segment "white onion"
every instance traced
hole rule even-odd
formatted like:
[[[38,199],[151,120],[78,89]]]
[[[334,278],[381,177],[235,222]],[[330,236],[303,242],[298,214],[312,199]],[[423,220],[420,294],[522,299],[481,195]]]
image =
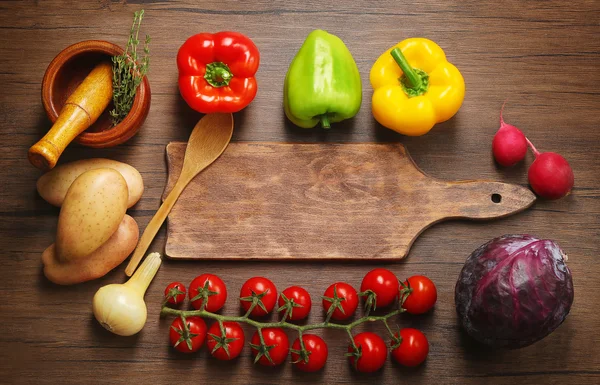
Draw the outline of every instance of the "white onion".
[[[96,293],[93,299],[93,312],[95,317],[101,325],[112,333],[123,336],[130,336],[136,334],[144,327],[147,316],[147,309],[143,297],[149,285],[159,268],[161,263],[160,253],[152,253],[146,257],[145,261],[131,278],[125,284],[111,284],[100,288]]]

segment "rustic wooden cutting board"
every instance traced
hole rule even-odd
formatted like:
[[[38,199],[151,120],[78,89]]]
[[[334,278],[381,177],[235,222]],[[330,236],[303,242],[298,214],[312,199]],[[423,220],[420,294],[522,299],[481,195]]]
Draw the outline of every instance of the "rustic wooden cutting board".
[[[417,236],[434,223],[453,218],[488,219],[504,217],[521,211],[533,204],[536,196],[528,189],[517,185],[488,181],[447,182],[428,177],[417,167],[401,144],[297,144],[253,143],[231,143],[222,156],[188,185],[168,217],[167,257],[182,259],[400,259],[405,257]],[[186,143],[170,143],[167,147],[169,179],[163,198],[167,195],[180,174]]]

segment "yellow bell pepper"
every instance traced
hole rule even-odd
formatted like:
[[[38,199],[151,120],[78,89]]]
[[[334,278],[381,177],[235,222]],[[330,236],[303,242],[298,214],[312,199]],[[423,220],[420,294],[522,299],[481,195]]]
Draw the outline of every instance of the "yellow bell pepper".
[[[381,125],[405,135],[414,136],[424,135],[437,123],[443,122],[454,116],[462,105],[465,92],[465,84],[462,75],[454,65],[448,62],[442,49],[433,41],[423,38],[411,38],[403,41],[388,50],[377,59],[370,72],[370,81],[374,90],[372,101],[372,114]]]

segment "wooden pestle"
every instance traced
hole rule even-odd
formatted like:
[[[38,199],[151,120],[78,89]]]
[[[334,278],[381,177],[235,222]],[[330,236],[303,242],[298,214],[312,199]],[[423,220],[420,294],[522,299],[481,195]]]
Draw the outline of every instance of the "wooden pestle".
[[[68,144],[93,124],[107,107],[112,98],[112,66],[110,62],[102,62],[96,66],[68,98],[55,123],[44,137],[30,148],[28,154],[29,161],[36,167],[42,170],[52,169],[56,164],[60,156]]]

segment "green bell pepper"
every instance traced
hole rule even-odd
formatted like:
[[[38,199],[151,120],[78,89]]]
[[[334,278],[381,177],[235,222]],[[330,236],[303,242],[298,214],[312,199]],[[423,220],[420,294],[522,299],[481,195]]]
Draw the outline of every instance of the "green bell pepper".
[[[314,30],[308,36],[291,63],[284,82],[284,106],[286,115],[295,125],[305,128],[315,127],[320,121],[323,128],[329,128],[331,123],[338,122],[355,116],[360,108],[362,100],[362,88],[360,75],[356,64],[351,54],[341,39],[322,30]]]

